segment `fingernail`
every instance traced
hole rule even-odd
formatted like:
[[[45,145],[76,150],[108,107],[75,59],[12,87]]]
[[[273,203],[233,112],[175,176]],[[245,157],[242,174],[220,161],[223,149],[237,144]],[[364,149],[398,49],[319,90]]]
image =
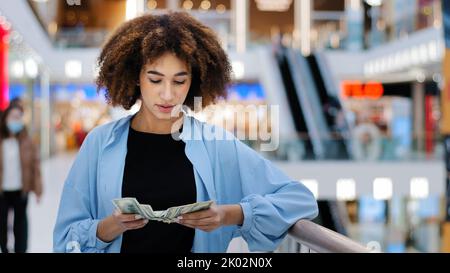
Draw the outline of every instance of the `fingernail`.
[[[140,215],[135,215],[135,218],[136,220],[144,218]]]
[[[182,216],[178,216],[177,219],[180,220],[184,218]]]
[[[144,224],[146,224],[150,221],[148,220],[146,220],[145,219]]]

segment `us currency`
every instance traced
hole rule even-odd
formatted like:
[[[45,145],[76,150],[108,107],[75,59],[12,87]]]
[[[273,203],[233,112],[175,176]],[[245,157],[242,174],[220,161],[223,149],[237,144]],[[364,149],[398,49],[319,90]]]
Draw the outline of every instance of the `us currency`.
[[[165,210],[154,211],[150,205],[145,204],[141,204],[134,198],[121,198],[119,199],[114,199],[113,203],[122,213],[127,214],[139,214],[145,219],[160,221],[167,223],[172,223],[176,222],[178,216],[184,214],[201,210],[208,209],[214,201],[206,201],[189,204],[181,206],[173,207],[169,208]]]
[[[127,214],[138,214],[142,216],[144,216],[145,215],[138,201],[134,198],[122,198],[120,199],[114,199],[113,202],[117,209],[119,209],[122,213]]]

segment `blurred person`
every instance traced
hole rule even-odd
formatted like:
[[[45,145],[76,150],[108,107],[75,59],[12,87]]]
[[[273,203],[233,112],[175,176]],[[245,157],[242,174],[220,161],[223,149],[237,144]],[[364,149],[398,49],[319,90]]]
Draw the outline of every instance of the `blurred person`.
[[[15,97],[17,98],[12,99],[9,104],[12,105],[17,105],[23,108],[24,108],[24,104],[22,99],[19,97]]]
[[[370,120],[367,114],[363,113],[360,117],[358,124],[353,128],[352,135],[352,146],[353,158],[356,160],[366,160],[371,161],[379,159],[381,155],[381,149],[382,143],[380,131],[378,127],[372,122]]]
[[[83,127],[83,125],[80,121],[76,121],[73,125],[73,132],[76,143],[76,147],[79,148],[81,147],[87,135],[87,129],[86,131]]]
[[[65,182],[54,232],[54,252],[225,252],[232,238],[242,236],[247,242],[251,251],[274,251],[295,221],[304,218],[310,219],[318,216],[317,203],[312,194],[304,185],[289,178],[269,162],[225,130],[196,120],[185,107],[194,107],[194,97],[201,97],[205,106],[224,96],[231,77],[231,67],[227,56],[212,30],[186,13],[175,12],[161,15],[145,15],[124,23],[111,37],[104,46],[99,57],[99,88],[106,87],[106,96],[110,104],[129,109],[139,100],[143,103],[137,113],[95,128],[87,136]],[[112,200],[120,197],[135,197],[141,204],[150,204],[154,210],[164,210],[170,207],[210,200],[216,201],[209,209],[182,215],[174,224],[146,220],[135,214],[123,214],[114,208]],[[208,132],[221,133],[227,140],[209,139]],[[182,104],[185,111],[175,111]]]
[[[42,189],[40,167],[40,163],[37,150],[28,134],[24,124],[23,117],[24,112],[22,106],[17,103],[12,103],[5,111],[0,124],[0,212],[0,245],[2,253],[8,253],[7,245],[8,237],[8,213],[11,208],[14,213],[14,219],[13,228],[15,245],[13,250],[17,253],[22,253],[26,252],[28,235],[27,206],[29,192],[34,192],[39,203],[42,193]]]
[[[9,101],[9,105],[18,105],[23,108],[24,108],[24,105],[22,99],[19,97],[17,97]],[[3,113],[5,112],[0,110],[0,120],[2,115],[3,115]]]
[[[329,147],[327,147],[328,157],[335,159],[344,159],[349,158],[349,154],[345,143],[349,138],[349,128],[346,123],[344,110],[341,105],[338,98],[333,96],[329,96],[326,103],[324,104],[323,108],[326,115],[327,123],[330,124],[331,134],[331,139]]]
[[[283,36],[279,27],[277,26],[272,26],[271,29],[271,36],[272,54],[274,55],[278,54],[280,52],[282,45],[282,36]]]

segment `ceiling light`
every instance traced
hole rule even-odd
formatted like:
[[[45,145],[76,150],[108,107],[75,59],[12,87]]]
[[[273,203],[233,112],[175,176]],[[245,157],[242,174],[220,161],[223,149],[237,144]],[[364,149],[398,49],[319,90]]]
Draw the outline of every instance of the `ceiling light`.
[[[221,14],[225,13],[226,9],[225,5],[221,4],[219,4],[218,6],[217,4],[216,11]]]
[[[157,8],[157,1],[153,0],[149,0],[147,3],[147,5],[148,9],[153,10]]]
[[[25,61],[25,69],[26,75],[30,78],[36,78],[38,74],[38,66],[35,60],[34,60],[30,58]]]
[[[184,1],[182,5],[184,9],[189,10],[191,10],[193,7],[193,2],[191,0],[187,0],[185,1]]]
[[[354,179],[339,179],[336,184],[336,196],[337,200],[354,200],[356,197],[356,188],[355,184],[356,184]]]
[[[389,178],[376,178],[373,183],[373,195],[375,199],[380,200],[386,200],[391,198],[393,193],[393,189],[392,180]]]
[[[211,2],[207,0],[205,0],[201,2],[200,7],[201,9],[206,10],[210,9],[211,5]]]
[[[303,179],[299,181],[310,190],[316,199],[318,198],[319,191],[318,190],[318,181],[314,179]]]
[[[381,0],[365,0],[366,3],[371,6],[381,6],[381,5],[383,1]]]
[[[276,1],[272,0],[256,0],[257,8],[262,11],[271,11],[282,12],[287,11],[292,3],[292,0],[280,0]]]
[[[429,193],[429,183],[427,178],[423,177],[415,177],[411,179],[410,184],[410,194],[412,198],[418,198],[416,199],[424,198],[428,197]]]
[[[65,63],[65,73],[68,78],[77,78],[81,77],[82,73],[82,64],[80,61],[76,60],[70,60]]]

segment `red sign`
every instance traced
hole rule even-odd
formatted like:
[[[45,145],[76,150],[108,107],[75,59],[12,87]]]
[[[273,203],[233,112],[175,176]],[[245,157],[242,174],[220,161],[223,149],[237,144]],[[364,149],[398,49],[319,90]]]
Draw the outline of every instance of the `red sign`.
[[[7,107],[9,103],[8,84],[8,43],[7,38],[9,34],[9,30],[2,25],[0,25],[0,110],[3,111]]]
[[[370,82],[364,83],[357,81],[346,81],[342,83],[342,97],[346,98],[369,99],[379,99],[384,93],[384,89],[382,84],[378,82]]]

